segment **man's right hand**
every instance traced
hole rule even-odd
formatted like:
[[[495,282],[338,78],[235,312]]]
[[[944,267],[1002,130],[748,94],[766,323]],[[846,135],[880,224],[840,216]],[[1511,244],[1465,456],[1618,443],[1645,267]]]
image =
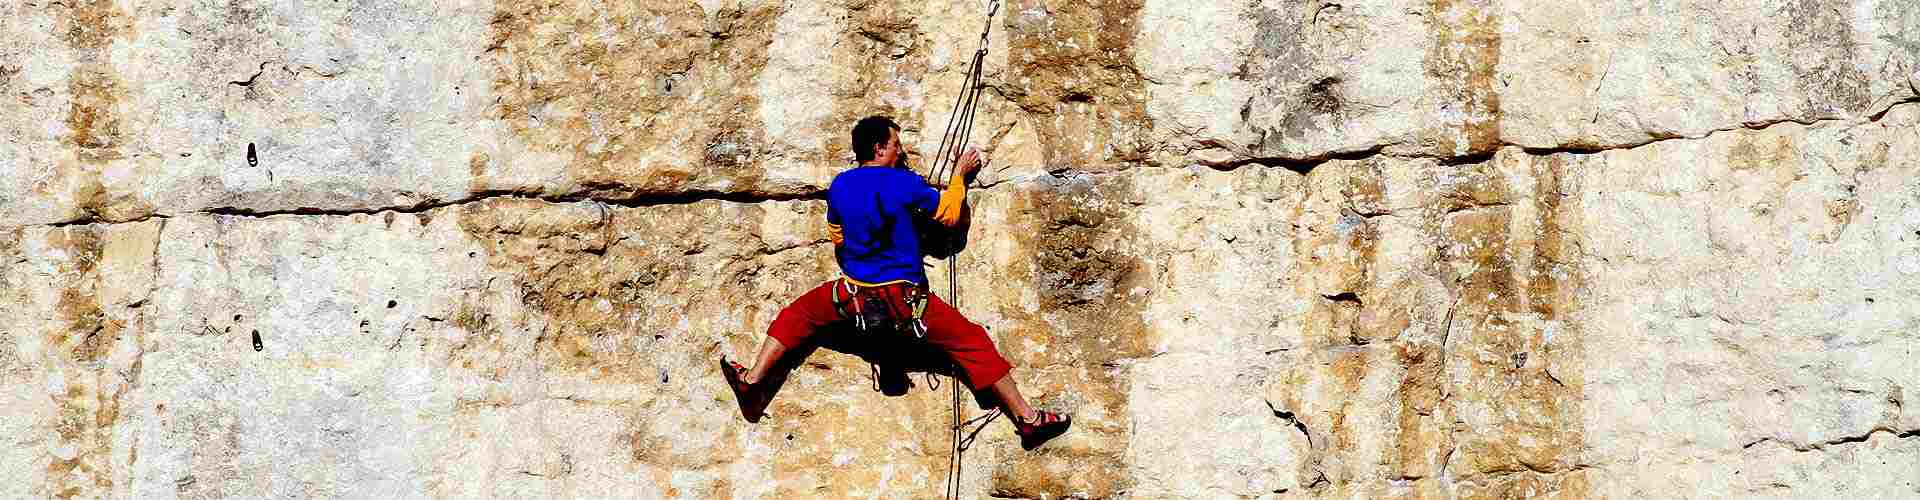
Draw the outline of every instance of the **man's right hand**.
[[[960,156],[958,160],[958,167],[957,174],[970,179],[979,171],[983,164],[980,160],[981,153],[977,147],[969,146],[965,150]]]

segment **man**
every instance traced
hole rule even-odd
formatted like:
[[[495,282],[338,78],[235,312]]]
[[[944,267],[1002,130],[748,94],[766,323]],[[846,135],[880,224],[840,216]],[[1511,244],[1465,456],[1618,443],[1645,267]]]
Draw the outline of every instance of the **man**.
[[[819,285],[779,312],[750,369],[723,358],[720,366],[748,422],[758,422],[771,395],[762,382],[784,353],[805,343],[812,335],[831,324],[855,324],[865,330],[889,329],[906,330],[902,335],[925,335],[923,340],[947,354],[959,367],[959,374],[974,392],[990,390],[1015,426],[1024,448],[1030,450],[1069,429],[1070,417],[1031,408],[1008,373],[1012,366],[999,354],[984,328],[971,322],[940,298],[927,292],[928,281],[921,263],[925,250],[917,222],[931,222],[950,230],[965,227],[969,214],[965,202],[967,180],[981,167],[977,153],[970,150],[959,158],[956,171],[943,192],[932,188],[907,167],[896,124],[888,117],[874,116],[860,120],[852,130],[852,147],[859,165],[837,175],[828,189],[829,238],[835,245],[836,259],[844,276]]]

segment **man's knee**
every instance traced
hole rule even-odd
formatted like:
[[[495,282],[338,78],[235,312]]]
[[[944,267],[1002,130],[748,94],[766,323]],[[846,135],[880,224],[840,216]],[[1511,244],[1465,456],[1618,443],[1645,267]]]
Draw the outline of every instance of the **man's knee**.
[[[823,325],[832,321],[838,313],[834,310],[831,299],[826,295],[831,290],[824,290],[824,286],[830,286],[832,281],[803,295],[780,310],[768,330],[768,335],[790,349],[804,342]]]
[[[813,328],[802,318],[790,311],[783,310],[769,327],[767,335],[788,348],[792,348],[804,342],[813,332]]]

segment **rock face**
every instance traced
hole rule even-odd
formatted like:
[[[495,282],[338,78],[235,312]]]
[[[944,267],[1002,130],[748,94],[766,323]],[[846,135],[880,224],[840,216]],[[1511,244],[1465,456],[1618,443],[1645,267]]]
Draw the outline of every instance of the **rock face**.
[[[1893,0],[1593,1],[1007,0],[993,20],[976,141],[996,157],[976,191],[970,247],[932,280],[992,333],[1029,396],[1077,418],[1072,433],[1025,453],[1006,424],[990,423],[964,457],[965,497],[1313,498],[1920,497],[1920,320],[1920,3]],[[842,337],[799,362],[760,424],[740,420],[713,360],[752,353],[778,308],[835,273],[820,195],[850,157],[845,133],[859,116],[893,114],[921,153],[934,150],[977,44],[986,2],[795,1],[167,2],[21,0],[0,11],[0,407],[0,497],[634,497],[649,498],[936,497],[947,477],[951,395],[918,388],[901,397],[871,391],[867,360],[889,360],[905,348]]]

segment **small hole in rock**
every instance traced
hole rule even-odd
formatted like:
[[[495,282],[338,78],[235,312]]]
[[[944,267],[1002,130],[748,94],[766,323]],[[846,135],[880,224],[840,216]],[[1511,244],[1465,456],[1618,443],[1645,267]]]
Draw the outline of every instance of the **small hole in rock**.
[[[397,301],[391,300],[387,303],[387,308],[391,309],[397,306]]]

